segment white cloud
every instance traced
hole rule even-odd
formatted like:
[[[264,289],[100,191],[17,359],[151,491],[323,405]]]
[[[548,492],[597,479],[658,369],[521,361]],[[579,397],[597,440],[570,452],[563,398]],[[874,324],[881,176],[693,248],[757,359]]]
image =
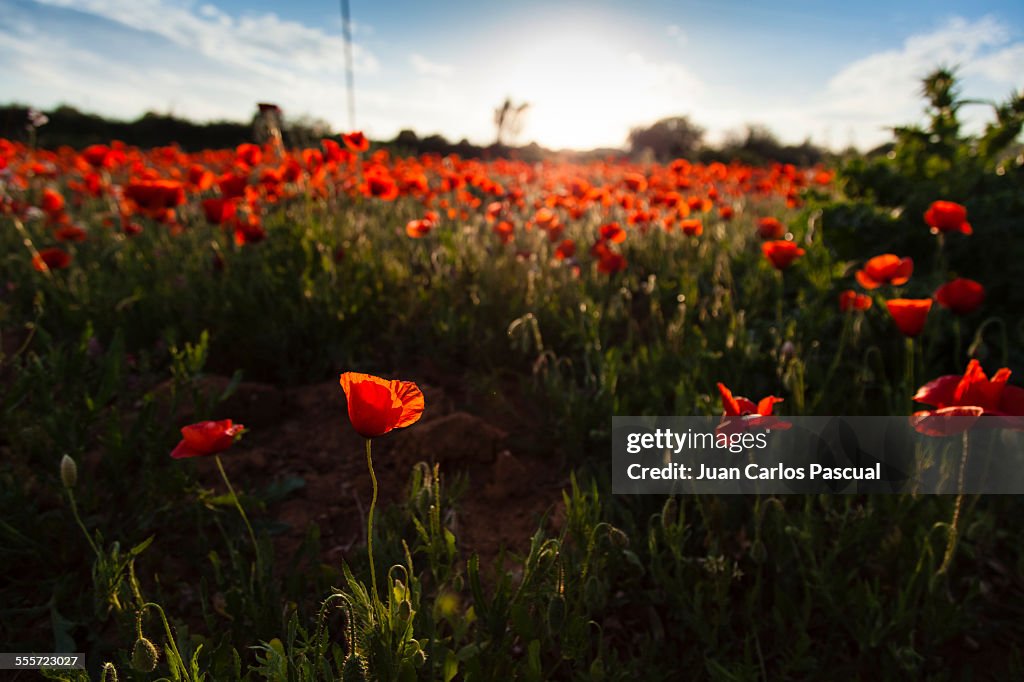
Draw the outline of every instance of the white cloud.
[[[147,110],[162,110],[197,119],[226,118],[246,121],[259,101],[279,102],[287,113],[321,116],[340,127],[345,126],[344,46],[342,37],[271,14],[231,16],[211,4],[197,5],[171,0],[38,0],[34,3],[0,1],[0,87],[9,97],[47,107],[63,101],[108,115],[131,118]],[[379,74],[380,66],[375,56],[359,44],[353,46],[356,77]],[[366,110],[395,103],[364,86],[357,97]]]
[[[453,66],[434,62],[419,54],[414,53],[409,56],[409,62],[413,69],[418,75],[442,78],[446,78],[452,76],[455,70]]]
[[[908,37],[900,48],[879,52],[854,61],[830,79],[821,97],[805,112],[816,119],[827,120],[854,130],[856,141],[862,145],[873,145],[892,137],[885,128],[919,120],[924,106],[920,93],[921,79],[939,66],[962,67],[959,71],[962,91],[971,97],[1002,96],[1012,88],[1021,84],[1021,75],[1024,71],[1024,43],[1011,43],[1008,31],[991,16],[972,22],[955,17],[933,32]],[[963,112],[966,121],[976,127],[987,113],[965,108]],[[979,75],[987,82],[979,82]]]
[[[35,0],[41,4],[71,9],[95,15],[137,30],[158,34],[181,48],[194,50],[218,61],[253,70],[270,77],[289,78],[296,67],[307,74],[319,71],[338,72],[343,68],[344,44],[341,35],[330,35],[319,29],[282,19],[273,13],[233,18],[212,5],[204,4],[194,13],[192,5],[172,0]],[[374,73],[379,69],[377,59],[357,44],[353,46],[354,66],[357,72]]]

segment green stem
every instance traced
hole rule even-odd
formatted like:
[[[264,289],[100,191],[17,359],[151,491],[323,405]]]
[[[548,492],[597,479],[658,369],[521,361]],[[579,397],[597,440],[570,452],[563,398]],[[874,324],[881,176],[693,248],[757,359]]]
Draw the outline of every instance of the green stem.
[[[377,586],[373,550],[373,527],[374,515],[378,494],[378,485],[373,466],[371,452],[371,440],[367,437],[365,447],[368,467],[372,484],[372,494],[367,523],[367,546],[373,596],[374,601],[379,604],[379,598]]]
[[[215,455],[216,462],[221,475],[231,495],[232,499],[246,526],[254,549],[258,568],[262,570],[262,564],[259,546],[255,534],[246,514],[234,489],[229,480],[219,455]]]
[[[100,557],[100,552],[91,536],[81,519],[78,511],[76,501],[73,492],[68,488],[68,493],[71,509],[74,517],[78,525],[84,534],[90,546],[98,558]]]
[[[783,302],[785,291],[784,276],[781,270],[776,270],[777,291],[776,302],[776,322],[779,338],[782,338],[783,332]]]
[[[906,381],[908,402],[915,392],[914,382],[915,372],[915,340],[911,337],[905,337],[906,353],[906,357],[905,380]]]
[[[962,453],[958,477],[958,491],[954,506],[953,516],[951,521],[947,545],[943,561],[938,571],[938,576],[946,573],[952,561],[958,539],[958,526],[963,502],[966,471],[969,449],[969,431],[965,430],[962,435],[963,440]]]
[[[954,347],[954,367],[961,367],[961,349],[962,345],[961,332],[961,325],[959,317],[955,317],[953,321]]]

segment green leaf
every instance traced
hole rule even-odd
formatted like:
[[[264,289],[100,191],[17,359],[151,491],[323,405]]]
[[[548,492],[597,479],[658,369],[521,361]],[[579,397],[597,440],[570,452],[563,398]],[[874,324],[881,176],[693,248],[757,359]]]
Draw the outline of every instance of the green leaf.
[[[148,548],[155,538],[156,537],[151,535],[150,537],[131,548],[130,553],[129,551],[130,556],[134,557],[139,555]]]
[[[443,682],[450,682],[458,672],[459,664],[458,656],[453,651],[449,650],[446,654],[442,669],[442,676]]]

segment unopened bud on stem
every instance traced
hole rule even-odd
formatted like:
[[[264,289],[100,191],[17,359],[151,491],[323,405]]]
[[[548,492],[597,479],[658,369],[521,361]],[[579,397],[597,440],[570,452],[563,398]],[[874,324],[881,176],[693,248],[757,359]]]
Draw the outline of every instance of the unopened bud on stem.
[[[60,477],[64,486],[69,489],[74,488],[77,482],[77,466],[75,462],[69,455],[65,454],[62,458],[60,464]]]

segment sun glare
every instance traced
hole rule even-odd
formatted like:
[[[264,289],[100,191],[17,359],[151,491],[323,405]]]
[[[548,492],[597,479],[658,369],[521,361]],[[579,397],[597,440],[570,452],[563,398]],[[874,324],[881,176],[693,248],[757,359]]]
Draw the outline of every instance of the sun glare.
[[[502,81],[510,94],[531,103],[521,139],[557,148],[587,148],[622,145],[630,127],[681,111],[692,111],[701,88],[699,82],[687,71],[675,64],[662,64],[644,57],[621,40],[603,32],[577,29],[568,33],[546,33],[529,42],[508,62],[508,72]]]

